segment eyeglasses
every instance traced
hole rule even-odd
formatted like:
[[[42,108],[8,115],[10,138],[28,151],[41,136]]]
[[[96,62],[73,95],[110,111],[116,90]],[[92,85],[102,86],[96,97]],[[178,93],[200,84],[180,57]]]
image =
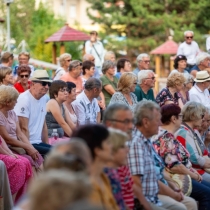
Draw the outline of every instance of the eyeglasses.
[[[122,123],[126,125],[130,124],[130,123],[134,124],[134,120],[132,119],[133,120],[128,119],[122,120],[113,119],[109,119],[109,121],[112,121]]]
[[[177,116],[182,119],[184,117],[182,116],[184,115],[180,114]]]
[[[25,78],[23,77],[27,78],[30,76],[28,75],[20,75],[21,78]]]
[[[150,60],[142,60],[142,62],[146,63],[150,63]]]
[[[146,79],[150,79],[154,80],[155,78],[156,77],[152,77],[150,78],[144,78]]]
[[[188,39],[193,39],[193,36],[187,36],[189,37],[185,37]]]
[[[61,92],[69,92],[69,89],[68,88],[64,88],[59,90]]]
[[[69,62],[73,60],[71,59],[67,59],[69,60],[65,60]]]
[[[43,86],[44,86],[48,85],[50,88],[51,84],[50,82],[40,81],[33,81],[33,82],[41,84]]]

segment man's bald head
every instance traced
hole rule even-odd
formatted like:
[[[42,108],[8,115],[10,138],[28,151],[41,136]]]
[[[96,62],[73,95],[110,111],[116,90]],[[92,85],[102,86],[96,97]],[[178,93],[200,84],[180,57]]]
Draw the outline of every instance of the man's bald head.
[[[93,55],[89,54],[85,54],[83,57],[82,61],[84,62],[85,61],[90,61],[94,63],[95,61],[95,59]]]

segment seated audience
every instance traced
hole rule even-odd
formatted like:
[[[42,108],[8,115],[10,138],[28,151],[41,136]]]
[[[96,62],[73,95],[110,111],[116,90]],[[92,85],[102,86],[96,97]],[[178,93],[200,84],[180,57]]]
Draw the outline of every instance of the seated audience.
[[[41,174],[38,178],[33,181],[29,189],[29,210],[58,210],[63,209],[69,205],[75,202],[83,200],[88,198],[89,193],[91,189],[90,184],[88,180],[85,175],[81,174],[74,173],[70,171],[62,170],[51,170]]]
[[[33,167],[38,171],[39,171],[43,161],[43,159],[39,153],[30,143],[28,139],[22,131],[21,131],[17,115],[15,113],[13,110],[17,100],[19,94],[18,94],[17,90],[12,87],[3,85],[1,86],[0,87],[0,96],[1,94],[0,101],[0,134],[4,139],[7,144],[7,145],[12,146],[11,149],[18,152],[19,148],[23,150],[23,152],[20,152],[21,156],[22,156],[28,159]]]
[[[68,72],[69,66],[72,59],[72,56],[70,54],[66,53],[65,53],[61,55],[60,55],[59,59],[60,67],[55,71],[55,75],[53,80],[60,80],[61,76],[62,76],[66,73]]]
[[[130,62],[129,60],[125,58],[122,58],[118,60],[117,63],[117,73],[115,75],[119,80],[121,76],[121,75],[126,72],[130,72],[132,71],[131,67],[132,67]]]
[[[78,120],[75,112],[72,105],[72,102],[76,100],[76,85],[74,83],[70,82],[66,82],[68,90],[68,96],[65,102],[64,103],[64,104],[66,107],[68,109],[71,120],[74,124],[76,127],[78,124]]]
[[[115,200],[113,196],[110,184],[108,179],[106,175],[104,174],[103,169],[109,161],[112,161],[112,146],[110,141],[108,141],[109,133],[107,129],[104,126],[100,125],[86,125],[82,127],[81,127],[73,133],[72,137],[78,137],[84,140],[87,144],[91,152],[91,155],[93,160],[91,166],[91,170],[90,175],[92,187],[93,190],[90,194],[90,200],[91,200],[93,204],[103,207],[105,209],[110,209],[115,210],[119,209]]]
[[[53,132],[53,129],[57,129],[57,132],[59,136],[59,138],[64,138],[64,134],[65,134],[69,137],[70,137],[75,126],[72,121],[70,117],[69,112],[65,105],[62,103],[67,100],[68,94],[68,89],[67,85],[64,81],[60,80],[56,80],[51,83],[50,89],[49,87],[50,100],[47,102],[46,107],[46,116],[45,118],[48,130],[48,138],[50,138]]]
[[[3,138],[0,135],[0,160],[3,161],[6,167],[9,180],[10,187],[11,193],[15,202],[17,202],[24,193],[26,192],[27,186],[30,180],[33,175],[32,172],[32,168],[30,162],[25,158],[13,153],[8,147]]]
[[[196,102],[192,102],[190,101],[185,104],[182,110],[183,119],[182,120],[182,125],[179,129],[175,134],[176,138],[185,146],[187,150],[190,154],[190,159],[193,165],[193,169],[194,167],[202,177],[203,179],[204,180],[210,182],[210,174],[206,172],[205,173],[205,168],[210,169],[210,158],[205,158],[206,154],[208,157],[208,152],[203,142],[199,137],[195,129],[197,130],[201,125],[206,112],[206,108],[200,103]]]
[[[170,75],[167,79],[167,81],[166,88],[164,88],[160,91],[156,97],[156,101],[160,106],[160,107],[167,104],[173,103],[181,107],[182,109],[183,105],[183,104],[179,94],[179,91],[181,91],[183,87],[185,80],[184,76],[180,73],[177,72]]]
[[[12,75],[12,71],[10,67],[0,67],[0,85],[8,85],[12,86],[14,83],[13,77]]]
[[[157,134],[161,116],[160,112],[160,108],[155,102],[148,100],[143,100],[137,104],[134,118],[136,127],[133,133],[133,140],[126,142],[129,148],[128,159],[128,163],[133,179],[134,183],[138,186],[142,188],[142,192],[140,192],[139,200],[142,205],[147,209],[171,209],[175,210],[188,209],[197,209],[197,205],[195,201],[191,198],[184,196],[180,190],[175,189],[171,189],[167,184],[163,178],[163,166],[161,159],[155,151],[150,140],[153,135]]]
[[[34,147],[42,156],[46,155],[49,151],[51,147],[48,143],[48,133],[46,124],[45,120],[46,110],[46,102],[47,100],[45,96],[52,82],[49,77],[46,70],[37,70],[33,72],[33,76],[31,79],[31,85],[30,89],[21,94],[18,98],[17,103],[14,109],[15,112],[18,117],[19,122],[21,130],[26,136]]]
[[[8,52],[4,52],[1,56],[0,68],[1,67],[12,67],[14,56],[12,53]]]
[[[105,99],[106,106],[108,106],[109,103],[112,96],[116,91],[117,89],[117,85],[118,81],[117,77],[113,76],[115,75],[115,64],[111,61],[106,61],[103,63],[102,70],[103,75],[100,79],[102,82],[102,91],[104,95]]]
[[[78,122],[78,125],[82,125],[92,123],[99,123],[100,121],[100,109],[98,105],[97,99],[96,99],[99,95],[101,91],[101,82],[99,79],[93,78],[91,78],[87,80],[85,84],[85,88],[83,92],[79,94],[74,102],[72,102],[72,106],[76,114]]]
[[[151,70],[143,70],[138,73],[138,81],[135,90],[134,94],[136,95],[137,99],[137,101],[140,101],[144,99],[155,101],[153,89],[151,88],[154,88],[156,80],[155,77],[154,72]]]
[[[192,179],[192,191],[190,195],[193,198],[198,201],[199,209],[200,210],[204,209],[208,209],[210,204],[210,199],[207,195],[210,189],[210,185],[207,181],[202,181],[202,178],[194,168],[193,170],[190,160],[190,154],[183,145],[184,145],[182,140],[181,144],[175,137],[175,133],[179,128],[181,124],[182,120],[182,115],[180,107],[174,104],[169,104],[161,107],[161,115],[162,113],[161,120],[162,124],[157,135],[153,137],[154,141],[153,143],[154,147],[163,160],[166,167],[168,171],[173,174],[180,174],[189,175]]]
[[[210,84],[210,77],[208,72],[206,71],[201,71],[196,73],[196,78],[194,79],[195,83],[195,85],[190,89],[189,94],[190,101],[193,101],[201,103],[206,106],[210,106],[210,96],[208,88],[209,88]]]
[[[77,95],[82,92],[83,88],[82,81],[81,72],[82,74],[82,63],[78,60],[74,60],[70,63],[69,70],[69,71],[64,74],[64,75],[60,77],[60,80],[62,80],[66,82],[73,82],[76,86],[76,93]]]
[[[136,75],[130,72],[126,72],[128,73],[123,73],[123,74],[120,78],[118,83],[118,87],[117,89],[118,91],[113,94],[111,99],[109,105],[116,103],[121,103],[126,105],[130,108],[133,113],[137,103],[137,99],[134,93],[133,93],[137,84],[137,79]]]
[[[19,66],[18,66],[17,70],[17,74],[19,78],[19,81],[14,84],[14,86],[20,94],[21,93],[22,93],[27,90],[31,88],[30,87],[31,81],[30,83],[29,79],[31,72],[31,70],[29,66],[27,65],[21,65]]]
[[[196,65],[194,65],[190,71],[190,73],[195,79],[196,75],[197,72],[205,70],[210,67],[209,64],[210,66],[210,55],[208,53],[204,52],[200,52],[196,57]]]
[[[109,128],[109,136],[108,140],[111,142],[112,146],[113,156],[113,160],[107,163],[106,168],[105,166],[104,171],[108,177],[109,178],[112,189],[113,194],[118,205],[120,209],[121,210],[126,210],[127,208],[124,200],[123,199],[122,189],[121,187],[120,178],[118,174],[117,168],[121,166],[123,166],[127,164],[127,157],[128,149],[126,145],[125,144],[128,139],[128,137],[125,133],[115,129],[111,128]]]

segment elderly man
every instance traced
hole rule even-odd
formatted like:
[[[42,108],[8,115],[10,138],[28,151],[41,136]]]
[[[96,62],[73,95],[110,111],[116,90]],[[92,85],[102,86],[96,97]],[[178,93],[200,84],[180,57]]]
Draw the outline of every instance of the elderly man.
[[[140,54],[139,54],[137,58],[137,68],[132,72],[135,73],[137,76],[139,72],[139,71],[144,70],[145,70],[149,69],[150,63],[150,56],[148,54],[144,53]]]
[[[131,64],[130,60],[129,60],[125,58],[122,58],[118,60],[117,65],[117,73],[115,75],[119,80],[121,76],[121,75],[126,72],[131,72],[131,66],[132,68]]]
[[[48,91],[52,81],[50,80],[46,70],[36,70],[33,74],[31,81],[31,85],[30,89],[21,94],[18,99],[14,110],[19,119],[20,127],[23,133],[24,133],[36,150],[38,150],[41,155],[44,156],[47,154],[51,147],[48,143],[48,133],[46,124],[45,120],[46,110],[46,105],[47,99],[46,94]]]
[[[78,120],[78,124],[81,125],[87,124],[90,123],[100,123],[100,109],[96,98],[98,97],[102,89],[101,81],[99,79],[95,78],[90,78],[86,81],[85,86],[85,88],[83,92],[79,94],[74,102],[72,102],[72,106],[76,114]]]
[[[195,101],[201,103],[206,106],[210,106],[210,95],[208,89],[210,86],[210,77],[208,72],[206,71],[201,71],[196,73],[196,79],[193,80],[197,83],[190,89],[189,94],[190,101]]]
[[[1,57],[1,62],[0,67],[11,67],[13,63],[13,59],[14,57],[12,53],[8,52],[4,52],[2,56]]]
[[[205,52],[200,52],[196,57],[196,65],[192,67],[191,71],[190,69],[190,73],[194,78],[196,77],[196,73],[199,71],[206,70],[204,69],[210,68],[210,54],[209,54]]]
[[[82,70],[82,63],[78,60],[73,60],[70,64],[69,68],[69,72],[67,72],[63,75],[61,76],[60,80],[62,80],[66,82],[71,82],[75,83],[76,87],[76,93],[77,95],[82,92],[83,88],[83,84],[81,76]]]
[[[100,75],[102,74],[101,70],[104,59],[104,48],[102,43],[98,40],[97,41],[98,35],[99,34],[95,31],[91,31],[90,34],[90,40],[88,40],[85,44],[85,52],[88,54],[92,54],[95,59],[95,64],[96,68]]]
[[[142,192],[140,203],[144,206],[145,209],[169,209],[173,210],[190,209],[197,209],[196,202],[191,198],[185,196],[183,197],[182,193],[175,191],[168,186],[165,181],[162,172],[163,167],[164,169],[164,164],[160,165],[162,163],[158,155],[155,151],[149,138],[158,133],[158,127],[159,129],[161,115],[159,106],[155,102],[151,101],[144,100],[137,104],[134,119],[136,128],[134,129],[133,136],[133,140],[126,142],[129,148],[128,159],[128,165],[130,169],[134,182],[137,186],[141,188]],[[158,164],[155,163],[158,161]],[[156,156],[158,159],[157,161]]]
[[[178,48],[177,55],[185,55],[187,58],[187,62],[188,66],[187,69],[189,72],[194,65],[195,65],[196,61],[196,55],[200,52],[198,44],[194,41],[193,40],[194,32],[192,31],[185,31],[184,33],[185,41],[181,44],[180,44]]]
[[[155,81],[155,76],[153,71],[151,70],[143,70],[145,71],[140,71],[138,74],[138,85],[136,87],[135,92],[134,92],[137,97],[137,101],[140,101],[144,99],[155,101],[153,90],[152,88],[154,88],[156,80]]]

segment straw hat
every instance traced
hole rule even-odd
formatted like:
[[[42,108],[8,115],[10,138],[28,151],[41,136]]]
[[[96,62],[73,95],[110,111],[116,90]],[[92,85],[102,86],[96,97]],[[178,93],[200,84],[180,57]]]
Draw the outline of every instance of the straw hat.
[[[32,81],[39,81],[52,82],[52,80],[50,80],[49,76],[46,70],[35,70],[33,73],[32,77],[29,79]]]
[[[202,83],[200,82],[210,81],[210,77],[208,72],[205,70],[204,71],[200,71],[196,73],[196,79],[195,77],[194,81],[200,83],[198,82]]]

